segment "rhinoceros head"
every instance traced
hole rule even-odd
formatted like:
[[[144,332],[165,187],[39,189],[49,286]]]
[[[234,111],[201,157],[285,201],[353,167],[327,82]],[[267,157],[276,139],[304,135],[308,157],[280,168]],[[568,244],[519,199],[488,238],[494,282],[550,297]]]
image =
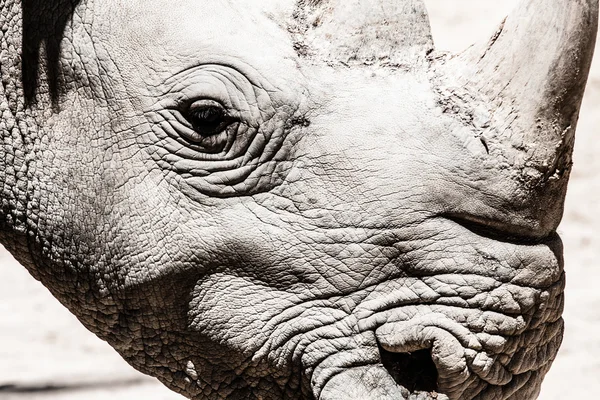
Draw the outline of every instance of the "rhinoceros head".
[[[555,232],[561,218],[577,118],[594,46],[598,14],[598,0],[524,0],[492,37],[456,56],[434,50],[425,8],[421,0],[327,0],[175,1],[10,0],[0,3],[0,241],[89,329],[108,342],[132,365],[193,399],[534,399],[561,342],[564,275],[561,242]]]

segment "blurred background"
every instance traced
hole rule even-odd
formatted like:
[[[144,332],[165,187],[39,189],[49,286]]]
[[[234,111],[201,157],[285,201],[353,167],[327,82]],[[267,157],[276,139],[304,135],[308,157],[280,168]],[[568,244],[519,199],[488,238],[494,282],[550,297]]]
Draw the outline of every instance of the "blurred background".
[[[181,396],[171,392],[155,380],[140,374],[127,365],[109,346],[90,333],[67,311],[0,246],[0,400],[69,400],[74,399],[107,400],[143,399],[150,400],[182,400]],[[545,381],[540,399],[547,400],[597,398],[600,391],[600,269],[596,260],[600,255],[600,141],[597,136],[600,125],[600,47],[597,52],[581,114],[575,151],[575,165],[571,178],[564,219],[559,231],[564,242],[568,281],[565,313],[566,333],[560,353]],[[430,12],[433,32],[438,50],[461,51],[474,41],[483,40],[491,36],[502,19],[516,4],[517,0],[425,0]]]

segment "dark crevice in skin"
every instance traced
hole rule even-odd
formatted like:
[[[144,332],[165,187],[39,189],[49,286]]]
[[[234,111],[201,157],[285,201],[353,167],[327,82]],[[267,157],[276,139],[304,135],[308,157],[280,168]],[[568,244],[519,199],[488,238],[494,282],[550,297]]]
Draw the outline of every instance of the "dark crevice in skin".
[[[476,221],[467,217],[456,215],[442,215],[443,218],[450,220],[479,236],[500,242],[518,245],[532,246],[546,243],[557,236],[556,232],[554,231],[545,236],[537,236],[533,234],[529,236],[522,233],[516,233],[510,232],[508,226],[505,230],[492,226],[501,224],[490,220],[488,224],[483,221]],[[520,228],[515,228],[516,230]]]
[[[379,350],[383,365],[397,383],[411,392],[438,392],[438,372],[431,355],[431,349],[425,349],[412,352],[402,353],[393,353],[385,350],[379,345]]]

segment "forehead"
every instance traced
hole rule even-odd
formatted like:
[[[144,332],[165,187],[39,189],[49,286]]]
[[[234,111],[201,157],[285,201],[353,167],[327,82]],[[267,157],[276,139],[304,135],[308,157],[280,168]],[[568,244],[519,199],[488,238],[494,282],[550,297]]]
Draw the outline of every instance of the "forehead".
[[[93,5],[95,13],[100,14],[116,24],[124,23],[133,28],[144,30],[162,29],[169,27],[172,32],[176,31],[180,28],[190,28],[190,24],[198,27],[217,28],[221,33],[245,27],[246,23],[255,24],[264,18],[285,24],[292,15],[297,5],[297,0],[249,0],[242,2],[230,0],[181,0],[177,1],[161,0],[110,0]],[[242,27],[235,25],[241,23]]]
[[[230,61],[250,65],[259,70],[275,69],[282,59],[293,59],[295,54],[289,29],[297,0],[251,0],[242,2],[230,0],[114,0],[94,3],[94,24],[101,33],[100,41],[109,53],[115,56],[114,61],[123,67],[140,68],[151,68],[155,74],[168,76],[174,72],[195,64]]]

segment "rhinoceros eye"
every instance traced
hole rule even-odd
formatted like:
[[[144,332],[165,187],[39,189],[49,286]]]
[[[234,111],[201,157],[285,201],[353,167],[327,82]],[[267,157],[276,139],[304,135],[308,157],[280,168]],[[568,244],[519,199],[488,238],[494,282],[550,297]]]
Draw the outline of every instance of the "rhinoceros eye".
[[[236,120],[227,115],[227,112],[223,106],[217,102],[212,100],[200,100],[191,104],[186,114],[186,118],[196,133],[205,138],[211,136],[216,135],[224,130]]]

